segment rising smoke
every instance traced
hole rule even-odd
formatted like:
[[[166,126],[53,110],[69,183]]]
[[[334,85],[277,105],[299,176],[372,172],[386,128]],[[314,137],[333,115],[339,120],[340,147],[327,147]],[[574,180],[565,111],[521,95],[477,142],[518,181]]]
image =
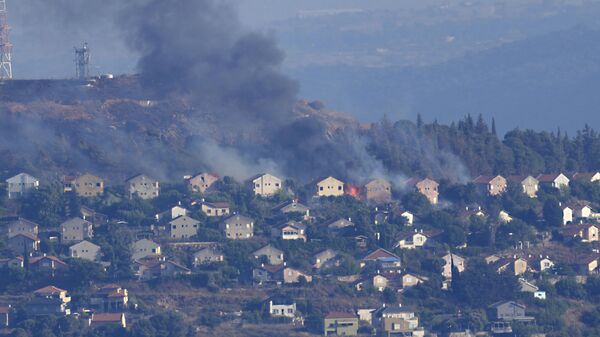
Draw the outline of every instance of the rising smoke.
[[[197,170],[206,169],[243,179],[257,172],[266,171],[307,180],[322,175],[334,175],[359,182],[372,177],[396,178],[402,175],[390,171],[368,151],[369,139],[352,128],[332,128],[320,117],[300,117],[293,111],[297,100],[298,85],[279,70],[285,57],[273,37],[244,31],[233,8],[222,1],[212,0],[87,0],[83,1],[61,0],[22,0],[30,15],[41,17],[46,31],[72,29],[85,31],[94,37],[109,32],[109,36],[118,36],[137,58],[137,69],[143,97],[170,105],[159,110],[140,108],[138,103],[128,103],[131,116],[117,116],[104,102],[91,104],[90,109],[106,110],[108,114],[95,114],[89,125],[64,124],[65,128],[81,128],[66,149],[72,170],[89,170],[106,174],[108,170],[128,170],[128,174],[142,172],[152,174],[162,179],[174,179]],[[39,144],[65,144],[65,131],[36,133],[35,128],[44,129],[43,121],[27,128],[27,135],[38,135]],[[40,148],[27,145],[27,156],[37,156]],[[149,130],[139,119],[145,119],[157,125],[156,129]],[[11,130],[10,139],[21,139],[18,127]],[[226,132],[228,139],[217,139],[209,135]],[[98,100],[98,97],[75,96],[74,100]],[[184,136],[168,136],[175,130],[183,130]],[[175,159],[174,151],[186,159]]]

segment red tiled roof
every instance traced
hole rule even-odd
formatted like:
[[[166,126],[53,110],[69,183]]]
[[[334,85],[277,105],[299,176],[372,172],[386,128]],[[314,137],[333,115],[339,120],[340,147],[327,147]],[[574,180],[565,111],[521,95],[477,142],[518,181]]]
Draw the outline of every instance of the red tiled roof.
[[[209,207],[216,208],[230,208],[230,204],[227,202],[203,202],[203,204]]]
[[[38,241],[38,238],[34,235],[30,233],[24,232],[20,233],[19,233],[12,238],[16,238],[20,236],[21,236],[33,241]]]
[[[396,255],[382,248],[380,248],[370,253],[362,259],[365,261],[372,261],[376,260],[380,258],[391,257],[399,259],[400,258]]]
[[[49,259],[55,262],[66,266],[67,265],[65,262],[54,256],[41,256],[37,257],[33,257],[29,260],[29,264],[35,264],[45,259]]]
[[[282,264],[278,265],[265,265],[261,267],[263,269],[270,273],[275,273],[282,270],[284,267],[284,265]]]
[[[497,176],[492,176],[483,175],[479,176],[473,180],[473,183],[478,184],[487,184]]]
[[[122,313],[96,313],[92,315],[92,322],[120,322],[124,314]]]
[[[561,174],[559,173],[554,173],[552,174],[539,174],[537,178],[539,182],[552,182]]]
[[[122,292],[119,292],[115,291],[107,295],[108,298],[123,298],[127,296]]]
[[[11,310],[11,308],[10,307],[0,306],[0,314],[6,314],[10,312]]]
[[[68,291],[51,285],[44,287],[34,291],[34,294],[48,295],[52,295],[57,294],[64,292],[66,292]]]
[[[356,316],[354,313],[338,312],[331,312],[324,318],[329,319],[345,319],[356,318]]]
[[[591,180],[595,174],[596,175],[598,173],[583,172],[585,173],[575,173],[572,177],[573,180],[582,181],[591,181]]]

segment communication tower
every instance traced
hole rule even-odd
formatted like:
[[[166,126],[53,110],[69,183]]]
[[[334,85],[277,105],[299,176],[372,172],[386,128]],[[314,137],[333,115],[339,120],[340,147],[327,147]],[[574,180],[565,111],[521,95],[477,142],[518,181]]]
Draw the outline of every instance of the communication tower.
[[[0,80],[12,79],[13,75],[12,72],[12,44],[10,43],[9,34],[8,16],[6,4],[6,0],[0,0]]]
[[[82,80],[87,79],[89,76],[90,51],[87,43],[84,43],[82,48],[75,48],[76,60],[75,59],[76,65],[76,78]]]

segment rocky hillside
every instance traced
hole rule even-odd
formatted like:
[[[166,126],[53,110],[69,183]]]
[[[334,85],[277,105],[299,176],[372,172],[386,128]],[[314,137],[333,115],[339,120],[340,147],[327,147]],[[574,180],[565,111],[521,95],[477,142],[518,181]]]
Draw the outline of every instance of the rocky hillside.
[[[157,97],[144,93],[135,76],[125,76],[112,79],[103,78],[84,82],[69,80],[54,81],[50,80],[5,82],[0,87],[0,116],[2,120],[0,138],[0,152],[3,159],[0,168],[4,175],[25,169],[42,176],[50,171],[61,173],[91,171],[119,178],[142,171],[166,178],[176,178],[183,174],[202,169],[218,170],[227,163],[216,165],[211,161],[221,161],[216,156],[232,159],[230,165],[251,165],[245,170],[270,168],[263,165],[252,167],[257,162],[246,158],[251,152],[268,159],[264,152],[272,151],[273,133],[266,124],[261,127],[247,127],[238,121],[225,118],[212,111],[192,103],[190,98],[181,96]],[[319,141],[327,139],[339,129],[360,127],[355,120],[343,114],[327,110],[321,102],[298,101],[290,124],[300,121],[316,121],[325,127],[319,129]]]

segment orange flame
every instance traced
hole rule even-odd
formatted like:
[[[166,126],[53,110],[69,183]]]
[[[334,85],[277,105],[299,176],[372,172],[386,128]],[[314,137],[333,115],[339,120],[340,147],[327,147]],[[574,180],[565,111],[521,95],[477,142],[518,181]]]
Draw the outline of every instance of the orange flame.
[[[359,187],[354,185],[348,184],[346,190],[346,194],[358,199],[360,196],[360,189]]]

